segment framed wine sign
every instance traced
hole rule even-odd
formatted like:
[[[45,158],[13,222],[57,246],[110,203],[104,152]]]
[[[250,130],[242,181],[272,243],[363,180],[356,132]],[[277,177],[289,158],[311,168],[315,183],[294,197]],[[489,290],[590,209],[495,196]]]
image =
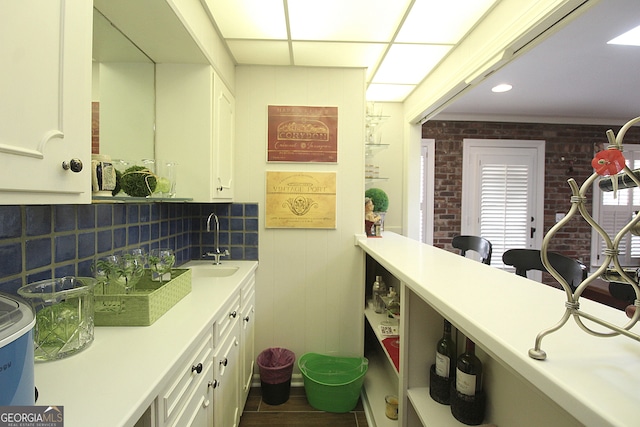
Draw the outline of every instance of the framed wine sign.
[[[266,183],[265,228],[299,228],[336,229],[336,172],[267,172]]]
[[[337,107],[291,106],[276,106],[268,105],[268,139],[267,162],[304,162],[337,163],[337,137],[338,111]]]

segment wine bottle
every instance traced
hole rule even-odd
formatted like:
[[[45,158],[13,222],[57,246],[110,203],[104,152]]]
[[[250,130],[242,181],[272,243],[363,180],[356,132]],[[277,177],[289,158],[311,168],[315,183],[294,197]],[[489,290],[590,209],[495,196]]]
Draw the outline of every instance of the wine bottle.
[[[376,313],[384,313],[385,309],[385,304],[382,298],[386,292],[386,285],[383,280],[381,276],[376,276],[376,279],[373,284],[372,290],[372,294],[374,309]]]
[[[436,348],[435,369],[436,375],[437,375],[443,378],[452,379],[455,374],[456,362],[455,364],[456,356],[456,346],[451,334],[451,325],[448,320],[444,319],[443,337],[438,342]]]
[[[623,172],[616,175],[605,178],[600,179],[599,183],[598,183],[600,190],[607,192],[613,191],[613,179],[617,179],[617,189],[623,189],[637,187],[637,185],[630,176],[626,173]],[[632,171],[636,178],[640,179],[640,169],[636,169]]]
[[[467,337],[466,340],[466,351],[458,357],[456,373],[456,390],[460,393],[469,396],[475,396],[477,392],[482,391],[482,364],[475,354],[475,343]]]

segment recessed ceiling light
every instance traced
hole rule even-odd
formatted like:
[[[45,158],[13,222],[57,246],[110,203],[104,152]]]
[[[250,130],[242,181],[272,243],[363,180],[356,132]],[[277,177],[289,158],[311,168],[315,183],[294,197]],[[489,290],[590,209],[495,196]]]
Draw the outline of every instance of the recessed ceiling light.
[[[512,85],[508,84],[500,84],[490,89],[495,93],[501,93],[509,91],[512,89]]]
[[[640,25],[630,30],[607,42],[607,44],[629,45],[636,46],[640,46]]]

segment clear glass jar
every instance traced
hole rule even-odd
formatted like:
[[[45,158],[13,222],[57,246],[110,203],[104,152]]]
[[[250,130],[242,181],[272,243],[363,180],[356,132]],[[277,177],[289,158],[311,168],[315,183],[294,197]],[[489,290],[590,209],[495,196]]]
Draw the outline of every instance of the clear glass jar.
[[[66,276],[62,278],[49,279],[28,284],[18,289],[18,294],[28,301],[36,313],[36,323],[34,333],[34,351],[35,361],[45,361],[61,359],[74,354],[86,348],[94,340],[94,288],[97,282],[95,278]]]

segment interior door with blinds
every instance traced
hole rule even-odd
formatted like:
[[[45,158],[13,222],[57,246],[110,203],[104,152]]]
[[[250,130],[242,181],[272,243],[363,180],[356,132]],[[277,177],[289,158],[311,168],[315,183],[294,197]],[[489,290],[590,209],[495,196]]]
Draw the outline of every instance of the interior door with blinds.
[[[502,255],[507,249],[522,248],[541,248],[543,233],[544,197],[544,141],[534,140],[496,140],[464,139],[463,144],[462,216],[461,233],[481,236],[491,241],[493,250],[491,266],[512,270],[512,268],[503,264]],[[530,277],[536,280],[540,277]]]

